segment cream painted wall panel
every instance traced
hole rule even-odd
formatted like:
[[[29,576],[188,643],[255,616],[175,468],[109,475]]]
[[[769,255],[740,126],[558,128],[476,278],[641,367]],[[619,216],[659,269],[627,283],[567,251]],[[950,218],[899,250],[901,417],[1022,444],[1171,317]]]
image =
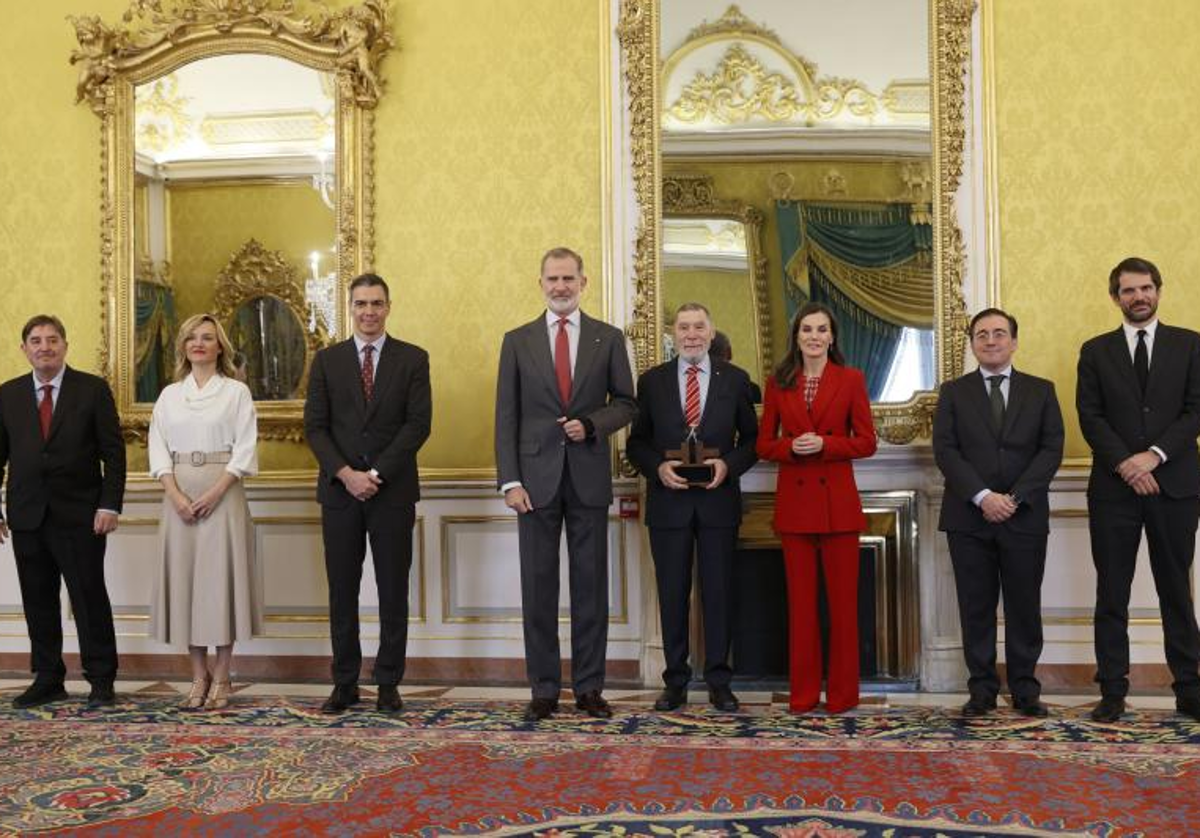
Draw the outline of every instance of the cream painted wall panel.
[[[324,617],[328,610],[328,593],[320,524],[316,523],[297,523],[255,524],[256,554],[260,584],[260,594],[266,617],[281,615],[308,615]]]

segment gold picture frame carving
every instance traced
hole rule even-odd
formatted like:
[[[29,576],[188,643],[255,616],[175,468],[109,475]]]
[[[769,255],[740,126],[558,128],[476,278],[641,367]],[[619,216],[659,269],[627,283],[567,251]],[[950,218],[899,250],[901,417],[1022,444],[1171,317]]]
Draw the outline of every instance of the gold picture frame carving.
[[[963,284],[966,274],[966,252],[963,234],[956,220],[956,196],[963,177],[967,126],[966,77],[970,65],[972,21],[978,0],[929,0],[932,159],[935,173],[933,188],[936,351],[938,381],[946,381],[962,374],[965,356],[967,315]],[[634,363],[639,373],[661,361],[660,335],[663,328],[658,291],[661,278],[658,225],[662,215],[660,136],[659,0],[622,0],[618,36],[622,51],[623,74],[629,102],[634,191],[639,211],[633,270],[634,294],[630,321],[626,329],[634,349]],[[896,445],[928,440],[931,435],[936,392],[918,392],[906,402],[872,405],[877,431],[881,439]]]
[[[76,102],[85,102],[100,119],[102,337],[98,367],[112,385],[126,439],[144,439],[153,404],[136,401],[133,369],[135,244],[133,237],[134,167],[134,86],[159,78],[188,63],[205,58],[250,52],[286,59],[336,78],[335,145],[337,278],[342,298],[351,278],[372,268],[374,245],[374,109],[383,90],[379,64],[394,45],[388,0],[364,0],[356,5],[333,9],[316,0],[133,0],[119,23],[110,26],[96,16],[70,16],[80,46],[69,57],[80,69],[76,84]],[[299,439],[302,435],[302,400],[291,400],[272,405],[259,437],[270,439]],[[335,338],[346,332],[348,320],[344,306],[338,306],[338,323],[331,325]]]
[[[768,288],[768,266],[762,243],[762,234],[765,218],[758,208],[733,200],[723,200],[716,197],[713,188],[713,179],[707,175],[678,174],[665,177],[662,189],[662,218],[719,218],[732,220],[744,224],[755,322],[755,350],[760,361],[761,380],[765,382],[773,367],[772,339],[770,330]]]

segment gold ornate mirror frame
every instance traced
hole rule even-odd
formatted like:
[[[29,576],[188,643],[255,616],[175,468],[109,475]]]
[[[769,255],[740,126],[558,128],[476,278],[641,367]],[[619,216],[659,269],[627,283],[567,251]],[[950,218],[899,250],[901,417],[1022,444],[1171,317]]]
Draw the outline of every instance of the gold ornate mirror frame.
[[[939,382],[961,375],[966,347],[966,309],[963,285],[966,273],[966,253],[962,232],[956,221],[955,200],[963,176],[966,135],[966,78],[971,56],[971,26],[977,0],[929,0],[932,154],[934,170],[934,250],[937,368]],[[628,333],[634,347],[635,364],[639,373],[659,362],[661,355],[662,314],[658,302],[661,273],[659,224],[663,209],[659,140],[660,118],[659,0],[622,0],[619,28],[626,91],[629,98],[634,189],[640,212],[634,259],[634,299]],[[921,392],[904,403],[872,405],[878,434],[889,443],[902,444],[930,438],[936,392]]]
[[[280,300],[302,325],[310,317],[301,282],[296,270],[280,252],[268,250],[259,242],[251,237],[233,256],[217,278],[213,313],[228,333],[232,333],[233,324],[239,310],[244,304],[261,297],[269,297]],[[308,373],[315,353],[330,344],[330,337],[322,322],[317,322],[314,327],[305,332],[305,358],[297,396],[306,394]],[[255,408],[260,412],[269,402],[260,400]]]
[[[254,53],[286,59],[336,77],[335,144],[337,277],[342,301],[351,278],[370,269],[373,259],[373,111],[381,93],[380,62],[393,45],[388,0],[365,0],[357,5],[333,10],[315,0],[133,0],[119,23],[111,26],[94,16],[70,17],[80,46],[69,59],[80,67],[76,93],[101,118],[101,254],[103,324],[100,367],[113,388],[126,437],[143,439],[153,404],[135,401],[134,356],[134,308],[135,246],[133,239],[134,168],[134,86],[161,77],[192,61],[224,55]],[[257,402],[260,438],[299,440],[302,436],[302,401]],[[338,308],[338,323],[331,324],[336,336],[345,333],[348,320],[344,305]]]
[[[744,224],[755,326],[755,350],[760,360],[761,381],[765,381],[773,366],[772,343],[769,324],[768,275],[767,261],[761,242],[764,218],[759,209],[735,200],[722,200],[714,196],[712,178],[706,175],[681,175],[667,176],[662,185],[662,218],[724,218]]]

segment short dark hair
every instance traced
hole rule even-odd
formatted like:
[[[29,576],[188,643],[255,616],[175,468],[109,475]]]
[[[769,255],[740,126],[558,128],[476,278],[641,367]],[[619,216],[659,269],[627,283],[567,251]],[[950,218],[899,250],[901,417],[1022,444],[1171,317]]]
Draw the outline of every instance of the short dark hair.
[[[570,248],[560,246],[552,248],[545,253],[542,257],[539,270],[539,274],[543,272],[547,261],[552,258],[556,259],[569,258],[575,261],[577,267],[577,271],[581,276],[583,273],[583,262],[581,256]]]
[[[25,343],[33,329],[42,326],[51,326],[58,332],[62,340],[66,341],[67,337],[65,327],[62,322],[57,316],[46,314],[38,314],[29,319],[24,326],[22,330],[22,343]]]
[[[978,321],[986,317],[993,316],[1000,316],[1005,318],[1008,322],[1011,335],[1014,340],[1018,335],[1018,324],[1016,318],[1007,312],[999,308],[993,307],[982,309],[971,318],[967,331],[969,338],[973,339],[974,335],[975,327]]]
[[[350,283],[349,290],[351,297],[354,290],[361,287],[382,287],[385,294],[385,299],[390,300],[390,290],[385,280],[377,274],[371,273],[365,273],[358,276]]]
[[[732,361],[732,350],[731,341],[723,331],[715,330],[709,351],[710,355],[721,360],[728,362]]]
[[[1138,257],[1127,257],[1117,264],[1110,273],[1109,280],[1109,292],[1111,297],[1117,297],[1120,289],[1120,276],[1126,273],[1146,275],[1150,276],[1156,289],[1162,288],[1162,279],[1158,268],[1151,261]]]

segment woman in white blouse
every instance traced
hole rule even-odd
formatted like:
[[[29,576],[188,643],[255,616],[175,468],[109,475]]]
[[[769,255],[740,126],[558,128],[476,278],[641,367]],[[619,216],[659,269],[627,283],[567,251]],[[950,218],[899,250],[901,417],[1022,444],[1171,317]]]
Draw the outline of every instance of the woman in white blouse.
[[[197,314],[183,322],[176,340],[176,382],[163,389],[153,409],[148,443],[151,474],[163,484],[165,494],[159,532],[163,555],[151,611],[152,635],[161,642],[189,648],[194,683],[182,706],[189,709],[220,709],[228,705],[233,642],[250,639],[261,623],[253,584],[254,548],[252,525],[242,479],[257,473],[256,414],[250,389],[235,377],[233,350],[223,329],[211,314]],[[208,646],[216,647],[212,671],[208,666]]]

